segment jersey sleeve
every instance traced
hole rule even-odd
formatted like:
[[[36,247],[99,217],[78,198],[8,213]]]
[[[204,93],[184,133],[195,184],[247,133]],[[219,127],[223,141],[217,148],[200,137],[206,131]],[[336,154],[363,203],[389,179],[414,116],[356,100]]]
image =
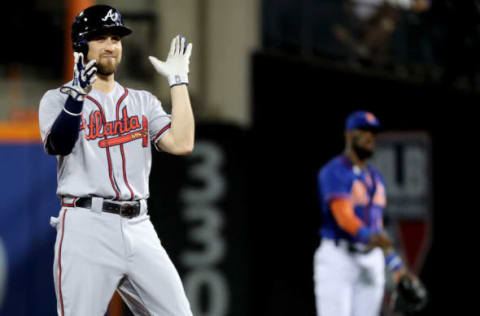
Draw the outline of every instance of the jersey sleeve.
[[[149,108],[150,106],[149,112],[150,114],[148,119],[149,121],[149,130],[150,140],[155,144],[160,138],[164,136],[166,132],[170,129],[171,115],[167,114],[164,110],[160,101],[156,97],[149,93]]]
[[[42,141],[45,147],[46,143],[50,130],[56,119],[60,113],[63,109],[67,96],[62,95],[58,89],[56,90],[50,90],[46,92],[43,96],[40,101],[39,108],[39,124]]]
[[[328,204],[333,200],[339,198],[350,198],[350,195],[353,181],[349,174],[339,166],[332,165],[334,166],[328,166],[321,171],[319,175],[319,187],[321,191],[321,195],[324,202]]]

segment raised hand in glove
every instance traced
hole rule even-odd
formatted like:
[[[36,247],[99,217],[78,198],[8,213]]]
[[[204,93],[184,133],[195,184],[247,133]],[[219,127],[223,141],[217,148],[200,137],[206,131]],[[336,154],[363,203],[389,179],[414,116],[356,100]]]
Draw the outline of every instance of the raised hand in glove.
[[[189,62],[192,49],[192,42],[187,45],[185,37],[178,35],[172,39],[170,50],[165,63],[152,56],[148,56],[150,61],[158,73],[167,77],[170,87],[183,84],[188,84]]]
[[[92,60],[85,65],[84,62],[84,57],[82,53],[74,52],[74,74],[72,86],[64,86],[60,88],[60,92],[70,95],[74,100],[79,101],[83,101],[85,97],[91,90],[93,84],[97,78],[96,75],[97,70],[96,65],[96,60]]]

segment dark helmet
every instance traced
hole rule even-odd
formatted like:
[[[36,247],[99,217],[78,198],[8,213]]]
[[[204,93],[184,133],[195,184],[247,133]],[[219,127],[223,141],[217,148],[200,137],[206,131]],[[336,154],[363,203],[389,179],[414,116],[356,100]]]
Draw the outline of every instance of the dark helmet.
[[[109,33],[117,35],[121,37],[131,34],[133,32],[124,25],[120,12],[116,9],[107,5],[95,5],[86,9],[78,14],[73,21],[71,34],[72,38],[72,44],[74,52],[82,52],[86,59],[88,52],[88,41],[92,39],[95,36],[104,33]]]

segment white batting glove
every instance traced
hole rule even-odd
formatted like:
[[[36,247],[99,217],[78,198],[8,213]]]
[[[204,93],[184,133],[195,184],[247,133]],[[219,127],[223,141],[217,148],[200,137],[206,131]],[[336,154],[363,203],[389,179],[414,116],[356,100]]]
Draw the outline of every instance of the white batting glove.
[[[83,101],[85,97],[91,90],[93,84],[97,78],[95,74],[96,74],[97,70],[96,66],[96,60],[91,60],[86,66],[84,63],[84,57],[82,53],[74,52],[74,75],[73,80],[72,87],[68,86],[64,86],[60,88],[61,92],[69,95],[77,101]]]
[[[167,77],[170,87],[183,84],[188,84],[189,62],[192,49],[192,43],[186,44],[185,37],[178,35],[172,39],[170,50],[166,61],[163,62],[152,56],[148,56],[150,61],[158,73],[166,77]]]

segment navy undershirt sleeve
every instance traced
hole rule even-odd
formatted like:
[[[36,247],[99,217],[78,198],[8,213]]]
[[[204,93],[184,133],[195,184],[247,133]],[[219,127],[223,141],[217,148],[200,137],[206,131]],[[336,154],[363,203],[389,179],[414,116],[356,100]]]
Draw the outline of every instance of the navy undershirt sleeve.
[[[54,155],[60,155],[64,156],[71,153],[75,144],[78,139],[81,120],[81,116],[77,114],[77,116],[69,114],[65,111],[63,109],[55,121],[50,131],[47,142],[48,153]],[[65,108],[68,112],[75,113],[81,113],[83,106],[83,101],[76,101],[70,96],[66,99]]]

